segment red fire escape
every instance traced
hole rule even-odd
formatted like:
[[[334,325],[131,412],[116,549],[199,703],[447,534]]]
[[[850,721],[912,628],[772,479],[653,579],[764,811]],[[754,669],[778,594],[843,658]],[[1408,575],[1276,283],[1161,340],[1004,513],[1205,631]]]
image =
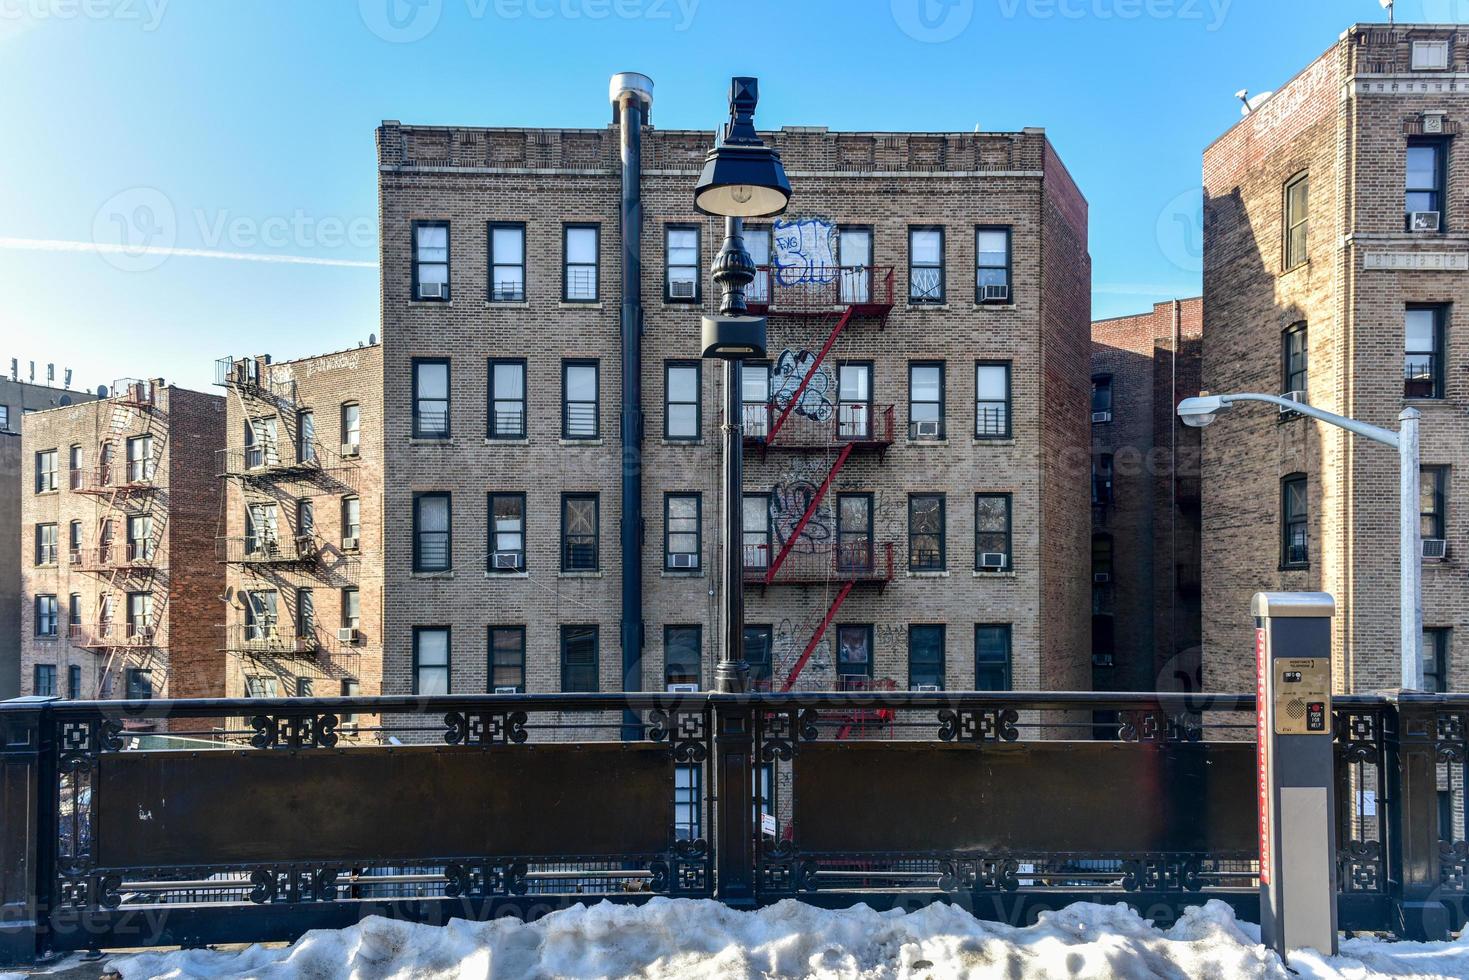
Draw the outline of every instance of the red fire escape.
[[[786,282],[782,271],[762,267],[750,290],[752,311],[772,317],[802,318],[828,330],[825,340],[793,391],[776,393],[769,403],[746,405],[744,422],[745,444],[767,453],[773,451],[834,453],[825,477],[783,543],[746,545],[743,557],[745,582],[763,587],[783,585],[827,585],[835,590],[828,608],[812,620],[810,637],[789,673],[781,683],[781,691],[790,691],[851,592],[859,585],[885,586],[893,577],[893,542],[877,542],[871,533],[816,546],[803,539],[803,534],[853,453],[885,453],[894,436],[894,407],[890,404],[822,402],[816,411],[801,411],[811,385],[843,331],[867,321],[883,330],[893,303],[893,271],[891,267],[847,267],[810,270],[797,282]]]

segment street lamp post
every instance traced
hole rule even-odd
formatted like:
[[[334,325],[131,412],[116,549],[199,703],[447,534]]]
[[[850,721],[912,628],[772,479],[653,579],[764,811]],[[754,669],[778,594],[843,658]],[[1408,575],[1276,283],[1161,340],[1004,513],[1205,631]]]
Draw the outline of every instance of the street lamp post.
[[[1421,535],[1419,508],[1420,479],[1419,456],[1419,410],[1404,408],[1399,417],[1400,429],[1395,432],[1275,395],[1241,393],[1224,395],[1208,395],[1184,399],[1176,410],[1184,423],[1194,427],[1205,427],[1236,402],[1255,401],[1273,404],[1339,427],[1370,440],[1395,448],[1399,455],[1400,477],[1400,632],[1401,686],[1404,690],[1419,691],[1423,689],[1424,668],[1422,646]]]

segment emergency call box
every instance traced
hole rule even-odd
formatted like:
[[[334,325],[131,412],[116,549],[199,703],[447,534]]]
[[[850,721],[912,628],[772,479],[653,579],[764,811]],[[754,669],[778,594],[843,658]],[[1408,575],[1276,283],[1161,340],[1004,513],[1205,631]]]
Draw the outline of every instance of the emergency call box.
[[[1330,657],[1275,659],[1272,664],[1274,675],[1272,686],[1274,730],[1276,735],[1330,735]]]

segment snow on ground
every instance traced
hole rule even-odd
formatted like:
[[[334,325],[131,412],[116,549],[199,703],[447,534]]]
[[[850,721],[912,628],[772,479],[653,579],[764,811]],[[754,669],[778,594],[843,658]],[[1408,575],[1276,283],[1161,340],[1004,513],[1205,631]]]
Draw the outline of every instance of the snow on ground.
[[[510,918],[486,922],[452,921],[442,928],[372,917],[344,930],[310,932],[288,948],[251,947],[240,952],[182,951],[118,957],[110,965],[125,978],[258,978],[262,980],[371,980],[445,978],[722,978],[902,978],[1001,977],[1011,980],[1063,977],[1170,978],[1200,980],[1291,977],[1276,956],[1258,944],[1258,926],[1237,922],[1228,906],[1216,900],[1190,910],[1169,930],[1156,930],[1125,905],[1078,904],[1043,915],[1035,925],[1023,928],[981,921],[954,906],[935,904],[913,912],[876,912],[864,906],[832,912],[789,900],[754,912],[738,912],[711,901],[655,899],[642,907],[602,903],[559,911],[527,925]],[[1292,967],[1306,978],[1469,977],[1469,940],[1450,943],[1397,943],[1368,939],[1344,940],[1340,957],[1323,957],[1307,950],[1292,956]]]

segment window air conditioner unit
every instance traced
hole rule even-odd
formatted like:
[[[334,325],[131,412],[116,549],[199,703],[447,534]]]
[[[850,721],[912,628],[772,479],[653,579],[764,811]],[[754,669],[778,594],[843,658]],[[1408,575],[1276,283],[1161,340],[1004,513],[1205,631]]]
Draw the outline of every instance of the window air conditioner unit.
[[[345,551],[356,551],[359,547],[359,539],[355,537],[342,537],[341,547]]]
[[[518,570],[520,566],[520,554],[516,552],[495,552],[492,556],[492,567],[497,570]]]
[[[1422,547],[1422,558],[1428,560],[1441,560],[1445,558],[1447,552],[1446,541],[1442,539],[1423,539],[1421,543]]]
[[[1437,211],[1410,212],[1410,229],[1414,232],[1436,232],[1440,230],[1441,213]]]
[[[671,280],[669,284],[669,296],[673,299],[692,299],[695,295],[695,280]]]
[[[447,283],[419,283],[419,299],[439,299],[446,298],[447,292]]]
[[[699,685],[695,683],[672,683],[667,685],[667,691],[671,693],[698,693],[700,689]]]
[[[357,630],[353,627],[342,627],[337,630],[337,638],[339,643],[350,645],[356,644],[357,638]]]
[[[698,566],[698,555],[691,553],[675,553],[670,556],[670,567],[677,569],[696,569]]]
[[[1303,404],[1307,403],[1307,393],[1302,390],[1284,392],[1281,397],[1293,402]],[[1279,410],[1280,414],[1289,414],[1294,410],[1286,406],[1279,406]]]
[[[503,694],[519,694],[519,689],[513,685],[507,686],[495,686],[493,692],[493,693],[498,695]]]
[[[936,420],[928,420],[915,422],[915,438],[938,438],[940,435],[941,423]]]
[[[1097,412],[1095,411],[1091,413],[1091,419],[1092,423],[1109,423],[1112,419],[1112,413],[1109,411],[1103,411]]]
[[[916,692],[937,692],[942,689],[936,684],[920,684],[914,686],[913,690]]]
[[[989,301],[1005,300],[1009,299],[1010,291],[1008,285],[992,284],[987,284],[982,287],[982,300]]]
[[[1093,582],[1097,584],[1104,584],[1109,583],[1111,578],[1110,573],[1104,572],[1098,572],[1093,574]]]
[[[1003,553],[982,553],[980,560],[980,565],[983,570],[1002,570],[1006,563],[1007,556]]]
[[[340,455],[345,457],[356,456],[359,454],[359,446],[357,443],[345,442],[340,445]]]

